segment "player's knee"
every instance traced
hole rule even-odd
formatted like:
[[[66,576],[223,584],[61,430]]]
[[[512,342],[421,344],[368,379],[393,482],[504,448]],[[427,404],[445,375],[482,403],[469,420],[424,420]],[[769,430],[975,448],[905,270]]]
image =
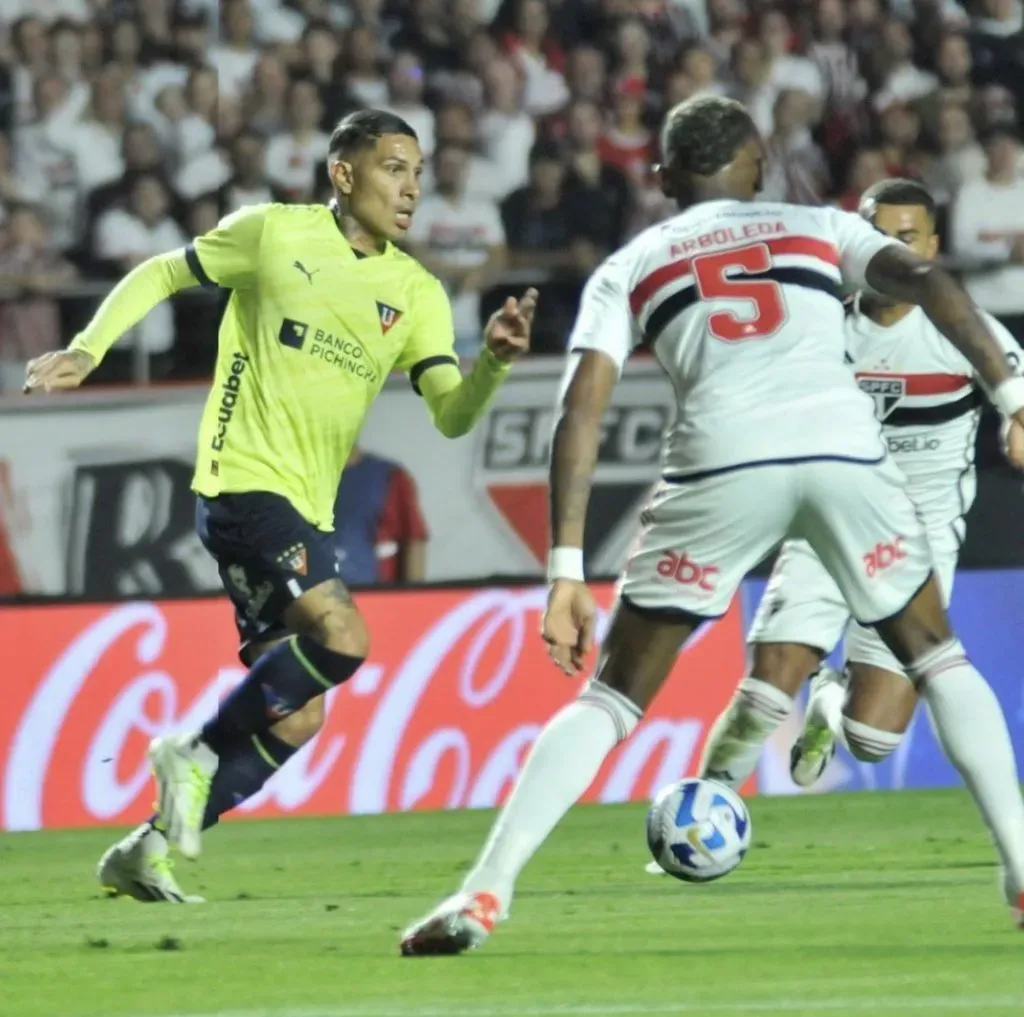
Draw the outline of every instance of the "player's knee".
[[[844,715],[842,722],[845,742],[850,752],[858,761],[872,763],[880,762],[889,756],[899,746],[904,733],[886,731]]]
[[[792,643],[778,643],[760,642],[753,645],[751,673],[763,682],[791,696],[795,696],[806,680],[820,666],[821,656],[820,652],[808,646]]]
[[[359,611],[353,606],[344,606],[318,617],[316,626],[305,635],[328,651],[353,657],[365,658],[369,654],[370,646],[369,630]]]
[[[291,746],[300,747],[316,736],[322,729],[325,719],[325,696],[318,696],[281,721],[272,728],[274,735]]]

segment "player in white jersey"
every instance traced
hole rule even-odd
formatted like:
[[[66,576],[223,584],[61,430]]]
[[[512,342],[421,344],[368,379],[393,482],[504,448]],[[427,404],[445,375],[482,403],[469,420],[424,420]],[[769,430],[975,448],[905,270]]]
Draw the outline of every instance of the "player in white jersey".
[[[838,587],[808,544],[794,540],[783,547],[751,629],[752,669],[710,735],[701,766],[701,773],[738,788],[752,773],[765,741],[791,710],[796,692],[810,675],[815,675],[803,733],[793,749],[791,768],[795,782],[806,787],[818,779],[834,753],[836,739],[842,739],[856,759],[876,763],[896,750],[913,714],[920,692],[877,632],[854,621]],[[846,350],[861,388],[873,397],[890,455],[903,473],[928,538],[944,600],[949,603],[968,511],[976,492],[975,445],[983,388],[971,364],[947,342],[919,307],[862,294],[846,321]],[[934,200],[918,182],[891,179],[872,186],[861,199],[860,214],[928,260],[938,254]],[[940,703],[931,710],[942,744],[969,786],[990,826],[999,827],[1004,794],[1010,796],[1009,815],[1013,815],[1018,791],[989,776],[985,752],[973,751],[978,739],[963,747],[957,736],[965,721]],[[1009,332],[987,314],[983,316],[1013,372],[1019,372],[1022,351]],[[1014,420],[1003,422],[1007,454],[1014,466],[1024,466],[1024,429]],[[822,660],[845,635],[846,669],[842,675],[820,666]],[[975,690],[988,705],[987,716],[996,717],[991,690],[977,686]],[[941,682],[920,689],[926,699],[945,694]],[[998,742],[1004,726],[999,722],[986,736]],[[898,545],[878,555],[901,553]]]
[[[786,538],[805,538],[818,553],[859,621],[874,625],[914,681],[984,685],[949,627],[925,534],[906,492],[903,477],[887,455],[872,405],[844,363],[842,284],[916,303],[972,364],[1005,412],[1024,423],[1024,379],[1016,378],[968,296],[948,273],[851,213],[756,202],[765,150],[747,110],[733,100],[701,96],[672,110],[662,132],[664,191],[679,203],[681,214],[647,231],[607,260],[588,281],[572,338],[559,418],[552,441],[550,491],[553,543],[548,568],[550,591],[543,629],[554,662],[569,675],[580,673],[591,645],[597,609],[583,579],[583,526],[604,415],[625,358],[641,342],[650,346],[678,393],[678,416],[665,439],[662,482],[641,519],[641,530],[620,582],[618,600],[592,680],[542,730],[479,858],[458,892],[405,932],[400,946],[405,954],[451,953],[480,945],[509,908],[516,880],[524,865],[596,775],[606,756],[630,734],[670,671],[677,652],[705,620],[723,615],[745,574]],[[1024,803],[1017,794],[1018,837],[1012,848],[1014,907],[1024,900]],[[1016,784],[1016,766],[1004,723],[1005,752],[989,761],[1006,785]],[[876,549],[898,545],[901,552],[882,563]]]

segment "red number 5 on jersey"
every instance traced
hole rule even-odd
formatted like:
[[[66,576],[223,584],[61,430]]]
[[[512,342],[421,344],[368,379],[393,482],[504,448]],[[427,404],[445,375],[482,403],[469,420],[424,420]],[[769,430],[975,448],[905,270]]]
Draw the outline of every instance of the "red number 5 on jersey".
[[[740,270],[747,273],[767,272],[773,266],[768,245],[761,243],[748,246],[700,256],[693,259],[692,266],[698,292],[703,300],[747,301],[753,304],[753,316],[740,317],[735,311],[716,311],[708,316],[708,330],[714,337],[729,342],[768,338],[777,332],[786,321],[787,312],[781,287],[777,282],[767,279],[736,278],[726,274],[730,270]]]

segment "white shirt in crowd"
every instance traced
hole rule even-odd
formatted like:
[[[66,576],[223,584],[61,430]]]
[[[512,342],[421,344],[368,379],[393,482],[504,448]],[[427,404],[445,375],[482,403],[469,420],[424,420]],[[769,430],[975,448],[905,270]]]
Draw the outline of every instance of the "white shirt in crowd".
[[[1024,264],[1009,263],[1009,257],[1014,241],[1024,237],[1024,177],[1020,177],[1011,185],[995,185],[985,178],[966,181],[961,189],[953,208],[952,225],[952,248],[957,255],[969,260],[987,263],[990,267],[983,271],[966,273],[964,281],[970,295],[980,307],[996,315],[1011,315],[1024,314]]]
[[[299,142],[291,132],[283,132],[274,136],[268,143],[266,158],[266,171],[268,179],[278,186],[292,202],[309,200],[315,187],[319,174],[326,172],[324,168],[329,146],[329,137],[321,132],[313,132],[306,141]]]
[[[175,192],[186,200],[192,200],[216,190],[230,179],[232,172],[230,164],[222,152],[217,148],[201,151],[183,166],[174,177],[173,184]]]
[[[210,57],[213,67],[217,70],[220,94],[230,99],[239,99],[251,81],[253,70],[258,58],[258,50],[254,48],[239,50],[229,46],[216,46],[211,49]]]
[[[783,54],[775,58],[772,64],[769,81],[776,93],[786,90],[795,90],[804,92],[819,102],[824,98],[825,87],[821,72],[817,64],[809,58],[792,54]]]
[[[644,232],[605,261],[588,281],[568,349],[604,351],[620,368],[641,338],[648,342],[680,398],[680,412],[665,441],[664,474],[680,476],[768,461],[826,456],[876,463],[884,453],[877,419],[844,360],[844,312],[840,288],[863,289],[867,265],[878,251],[895,242],[854,213],[786,204],[721,200],[702,203]],[[788,271],[773,284],[765,285],[771,273]],[[742,275],[760,276],[755,290]]]
[[[506,188],[506,175],[502,168],[490,159],[479,155],[472,155],[469,160],[465,186],[465,192],[467,196],[499,202],[511,192]],[[431,163],[426,163],[421,178],[421,190],[424,196],[435,194],[436,183]]]
[[[467,195],[457,202],[438,194],[424,196],[417,209],[409,233],[409,241],[445,258],[454,269],[470,269],[481,266],[487,261],[489,248],[504,245],[506,241],[504,229],[498,209],[493,201]],[[464,292],[452,298],[452,312],[457,341],[474,341],[480,334],[480,293]]]
[[[524,112],[511,115],[490,110],[484,114],[480,122],[480,136],[485,154],[497,173],[501,175],[501,188],[498,197],[504,197],[513,191],[526,185],[529,175],[529,153],[535,140],[536,128],[534,119]]]
[[[95,243],[97,255],[105,259],[119,260],[131,257],[147,257],[163,253],[185,245],[188,239],[174,220],[166,217],[151,227],[127,210],[115,208],[100,216],[96,225]],[[132,341],[139,342],[147,353],[164,353],[172,346],[174,338],[173,309],[166,300],[154,307],[130,333]]]

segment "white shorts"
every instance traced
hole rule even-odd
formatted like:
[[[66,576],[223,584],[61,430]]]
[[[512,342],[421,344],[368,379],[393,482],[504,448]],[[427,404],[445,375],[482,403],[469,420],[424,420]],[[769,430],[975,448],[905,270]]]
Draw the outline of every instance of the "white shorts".
[[[817,460],[747,467],[694,480],[660,484],[640,519],[642,527],[618,584],[621,597],[641,610],[666,613],[681,612],[711,619],[724,615],[745,576],[787,538],[805,539],[819,556],[855,617],[868,624],[900,612],[925,582],[932,568],[928,543],[898,468],[887,458],[877,465],[837,460]]]
[[[809,545],[803,541],[791,541],[783,546],[751,626],[749,643],[794,643],[814,647],[828,655],[844,637],[845,660],[849,663],[863,663],[902,675],[903,667],[875,631],[854,621],[837,585]],[[936,572],[947,608],[951,597],[960,544],[951,526],[927,532]]]

